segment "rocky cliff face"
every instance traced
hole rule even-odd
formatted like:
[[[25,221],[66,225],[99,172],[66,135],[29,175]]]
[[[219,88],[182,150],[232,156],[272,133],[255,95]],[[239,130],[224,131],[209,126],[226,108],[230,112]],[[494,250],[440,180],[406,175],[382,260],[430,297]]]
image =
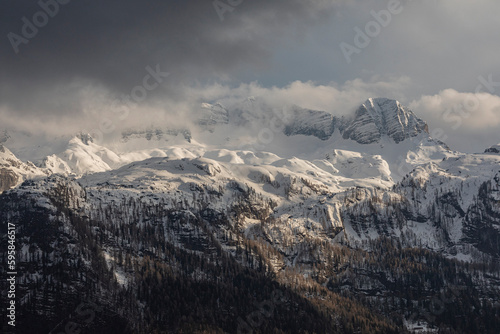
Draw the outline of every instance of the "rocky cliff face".
[[[284,133],[289,136],[296,135],[301,135],[314,136],[320,139],[325,140],[329,138],[335,130],[336,120],[332,115],[326,112],[310,110],[299,108],[295,108],[291,117],[292,121],[285,127]]]
[[[418,167],[410,173],[390,191],[369,192],[360,189],[359,202],[345,209],[343,221],[346,233],[346,238],[354,243],[383,236],[400,239],[409,247],[425,247],[452,256],[461,253],[460,258],[473,259],[482,253],[495,258],[500,258],[500,192],[498,159],[491,157],[479,155],[473,158],[467,157],[446,160],[439,166],[434,164]]]
[[[484,182],[480,187],[474,202],[467,212],[464,221],[464,234],[463,241],[469,243],[481,251],[500,258],[500,173],[494,176],[493,179]]]
[[[48,176],[47,172],[42,170],[29,161],[25,163],[20,160],[9,150],[0,143],[0,194],[4,191],[12,188],[18,185],[25,179],[37,176]]]
[[[358,109],[352,122],[348,125],[343,133],[344,139],[351,139],[363,144],[368,144],[378,142],[382,136],[386,135],[397,143],[409,138],[413,137],[424,131],[429,132],[426,123],[414,115],[412,111],[402,106],[398,101],[382,98],[369,99],[362,105]]]
[[[0,171],[0,193],[13,187],[18,184],[19,180],[19,178],[17,174],[10,170],[5,168],[1,168]]]
[[[290,136],[298,134],[312,136],[325,140],[331,137],[335,130],[339,131],[345,139],[353,140],[361,144],[369,144],[379,142],[382,137],[386,136],[397,143],[409,138],[414,137],[423,132],[428,132],[427,124],[419,118],[410,110],[402,105],[397,101],[384,98],[370,98],[357,109],[354,116],[345,118],[335,117],[327,112],[295,108],[291,117],[285,129],[285,134]]]
[[[485,151],[485,153],[496,153],[496,154],[500,153],[500,144],[496,144],[498,145],[494,145],[489,148],[488,147]]]
[[[209,128],[214,125],[219,124],[229,124],[229,117],[228,112],[224,106],[219,103],[214,105],[206,103],[202,103],[201,108],[201,114],[198,123],[203,127]]]
[[[264,285],[269,294],[278,285],[287,297],[287,302],[254,330],[276,328],[292,333],[297,328],[308,328],[310,332],[347,333],[346,328],[364,328],[367,333],[405,333],[405,323],[411,319],[463,333],[490,332],[498,323],[499,270],[498,225],[500,220],[498,171],[492,172],[500,158],[495,155],[479,155],[418,168],[392,188],[358,187],[336,192],[321,182],[281,167],[248,166],[214,161],[204,158],[183,159],[153,158],[112,171],[88,175],[78,180],[57,176],[27,182],[0,196],[0,222],[11,220],[19,229],[20,260],[24,285],[22,310],[45,318],[36,325],[49,331],[60,322],[58,308],[63,305],[71,310],[77,297],[85,292],[107,312],[114,310],[120,316],[98,318],[107,324],[116,320],[123,324],[128,319],[131,332],[150,332],[167,326],[177,333],[183,323],[177,315],[178,309],[192,317],[202,313],[201,323],[221,327],[227,332],[237,332],[239,317],[244,319],[255,310],[247,306],[267,301],[266,294],[258,295]],[[430,302],[445,293],[450,297],[449,285],[465,289],[456,290],[443,311],[426,318]],[[337,317],[333,320],[309,313],[311,305]],[[286,327],[293,320],[284,316],[299,311],[300,322]],[[453,256],[469,256],[470,264],[452,260]],[[462,314],[471,321],[465,324],[455,314]],[[373,311],[367,320],[359,321],[367,315],[365,307]],[[91,332],[102,333],[95,322]],[[155,314],[155,322],[142,314]],[[371,318],[385,323],[374,325]]]

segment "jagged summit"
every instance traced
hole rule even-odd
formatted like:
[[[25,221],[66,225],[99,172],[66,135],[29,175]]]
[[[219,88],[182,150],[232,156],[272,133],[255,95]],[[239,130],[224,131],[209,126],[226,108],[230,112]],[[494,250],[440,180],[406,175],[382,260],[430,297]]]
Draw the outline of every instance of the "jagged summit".
[[[489,148],[488,147],[485,151],[485,153],[498,153],[496,154],[500,153],[500,143],[495,145],[494,145]]]
[[[271,106],[262,98],[252,97],[228,106],[216,102],[201,104],[199,118],[193,120],[192,128],[161,128],[154,126],[146,128],[133,128],[122,132],[120,138],[112,142],[95,141],[91,135],[84,132],[74,134],[72,138],[62,137],[52,142],[42,141],[35,146],[18,146],[11,152],[0,146],[0,166],[21,177],[4,179],[3,188],[7,189],[32,176],[54,174],[81,176],[87,174],[110,171],[130,163],[156,157],[167,157],[174,159],[197,157],[207,157],[222,161],[233,161],[247,164],[247,157],[264,151],[285,159],[297,156],[315,163],[327,172],[340,170],[342,175],[350,179],[364,179],[376,176],[385,182],[390,179],[397,180],[406,173],[395,173],[403,165],[410,171],[414,166],[433,159],[439,160],[447,156],[446,147],[427,136],[427,125],[410,110],[397,101],[385,98],[370,98],[350,116],[334,116],[329,112],[287,105],[281,109]],[[319,161],[331,153],[332,149],[348,151],[342,158],[335,158],[335,167],[330,162]],[[351,163],[359,160],[359,164],[366,164],[368,169],[354,173]],[[379,155],[389,167],[379,168]],[[261,136],[261,128],[272,134],[269,138]],[[413,152],[412,159],[405,159],[409,151]],[[417,141],[405,140],[414,136]],[[261,164],[261,161],[254,161],[250,164]],[[270,139],[264,146],[262,140]],[[251,153],[241,153],[248,148]],[[14,144],[21,142],[12,140]],[[380,145],[364,145],[375,143]]]
[[[413,137],[422,132],[428,132],[428,127],[426,123],[415,115],[411,110],[401,105],[398,101],[385,98],[370,98],[358,108],[353,119],[342,134],[345,139],[351,139],[363,144],[368,144],[378,142],[382,136],[386,135],[398,143],[408,138]]]
[[[332,136],[335,131],[339,131],[344,139],[350,139],[362,144],[369,144],[378,142],[384,136],[391,138],[394,142],[398,143],[408,138],[414,137],[423,132],[428,132],[428,128],[426,123],[415,115],[411,110],[401,105],[398,101],[385,98],[370,98],[358,108],[352,117],[340,117],[334,116],[324,111],[318,111],[299,108],[294,108],[291,120],[287,125],[285,129],[285,135],[311,135],[326,140]]]
[[[0,156],[0,157],[9,156],[7,155],[12,155],[12,154],[6,147],[1,144],[0,145],[0,153],[3,153]]]
[[[82,141],[85,145],[89,145],[89,144],[94,142],[94,140],[93,138],[90,134],[81,132],[76,137]]]

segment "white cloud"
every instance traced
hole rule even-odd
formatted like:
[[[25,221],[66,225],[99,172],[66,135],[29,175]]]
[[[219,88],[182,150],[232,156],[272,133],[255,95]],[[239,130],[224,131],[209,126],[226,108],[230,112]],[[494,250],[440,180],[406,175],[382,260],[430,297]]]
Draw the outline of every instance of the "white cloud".
[[[429,124],[431,132],[439,130],[439,138],[449,144],[453,149],[467,151],[481,151],[485,148],[500,141],[499,131],[500,125],[500,97],[489,93],[469,93],[459,92],[453,89],[446,89],[434,95],[425,95],[411,101],[406,98],[415,85],[408,77],[384,78],[374,77],[368,81],[357,79],[340,84],[334,82],[324,85],[310,81],[306,82],[296,81],[284,87],[264,87],[256,83],[242,84],[236,87],[218,84],[194,87],[182,87],[183,96],[173,100],[169,98],[160,99],[153,97],[131,107],[122,103],[114,104],[114,95],[101,86],[82,85],[78,93],[73,94],[73,104],[80,106],[82,111],[78,114],[70,113],[66,116],[54,116],[41,110],[39,116],[26,117],[4,107],[0,109],[0,118],[4,120],[0,126],[0,130],[4,129],[27,132],[48,137],[76,134],[80,131],[99,132],[106,138],[115,138],[124,130],[132,128],[161,127],[179,128],[189,126],[197,118],[201,102],[219,102],[228,107],[235,105],[252,96],[259,97],[271,107],[279,110],[287,106],[296,105],[306,108],[326,111],[336,115],[350,114],[369,97],[386,97],[396,99],[409,106],[421,118]]]
[[[411,85],[409,78],[405,77],[387,79],[375,78],[367,82],[360,79],[349,81],[341,85],[333,82],[327,85],[318,84],[311,81],[305,82],[295,81],[284,87],[274,87],[266,88],[257,83],[243,84],[237,87],[232,87],[220,85],[213,85],[201,88],[188,88],[186,93],[191,99],[196,97],[206,101],[219,101],[228,106],[241,101],[251,96],[257,96],[263,99],[272,106],[278,108],[289,105],[296,105],[306,108],[326,111],[337,115],[350,113],[368,98],[382,96],[405,101],[405,93]]]
[[[431,130],[442,129],[442,139],[446,142],[453,148],[458,150],[473,151],[478,152],[500,141],[500,97],[489,93],[476,93],[459,92],[453,89],[446,89],[434,95],[426,95],[410,103],[410,106],[418,115],[429,123]]]

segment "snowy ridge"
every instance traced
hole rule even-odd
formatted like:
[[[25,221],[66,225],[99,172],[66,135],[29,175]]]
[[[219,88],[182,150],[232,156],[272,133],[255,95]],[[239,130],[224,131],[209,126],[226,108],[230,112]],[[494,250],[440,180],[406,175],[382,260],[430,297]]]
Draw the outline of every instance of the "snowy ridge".
[[[96,144],[88,134],[80,134],[72,138],[64,146],[62,143],[55,145],[56,151],[39,161],[35,174],[57,174],[78,176],[113,170],[130,163],[156,157],[166,157],[173,159],[204,157],[218,161],[245,164],[263,164],[259,156],[267,156],[266,164],[281,159],[302,159],[315,167],[309,171],[316,174],[315,169],[335,175],[342,186],[354,186],[375,185],[385,187],[392,186],[393,180],[397,181],[416,166],[455,155],[440,143],[429,137],[424,123],[396,101],[385,99],[370,99],[359,108],[353,121],[335,117],[328,113],[295,107],[281,117],[282,127],[270,120],[273,114],[264,101],[258,98],[250,98],[228,109],[220,104],[202,104],[202,122],[197,124],[204,130],[193,138],[190,129],[177,130],[154,128],[130,130],[123,133],[121,139],[106,146]],[[269,121],[274,131],[272,141],[263,147],[254,133],[266,125]],[[32,149],[16,147],[16,151],[27,153]],[[247,144],[251,150],[245,150]],[[257,149],[251,146],[257,144]]]
[[[32,162],[28,161],[25,163],[18,159],[11,151],[1,144],[0,145],[0,193],[17,186],[27,179],[46,176],[50,174],[49,172],[42,170],[35,166]]]
[[[446,306],[444,321],[455,321],[457,313],[472,319],[484,311],[484,319],[496,320],[500,287],[500,155],[492,149],[482,154],[467,154],[451,151],[445,144],[430,138],[424,122],[397,102],[385,99],[369,99],[352,118],[337,118],[325,112],[294,108],[289,118],[283,117],[281,126],[271,125],[273,115],[262,100],[251,98],[228,110],[216,105],[204,105],[207,123],[197,123],[192,133],[151,128],[130,130],[112,144],[99,145],[88,135],[80,134],[59,145],[38,166],[18,159],[14,153],[0,145],[0,221],[13,220],[20,228],[21,259],[35,269],[22,273],[28,292],[19,306],[50,305],[38,278],[47,275],[62,288],[60,294],[73,303],[78,286],[114,288],[114,297],[101,299],[111,301],[111,310],[129,306],[134,323],[144,318],[136,310],[158,314],[168,303],[155,309],[169,292],[167,284],[176,280],[175,290],[187,283],[184,293],[192,293],[192,286],[215,290],[208,309],[225,304],[218,292],[233,288],[235,279],[261,289],[263,280],[252,282],[244,274],[262,272],[264,278],[271,277],[273,285],[291,289],[301,298],[337,306],[343,297],[378,310],[372,315],[378,321],[382,315],[401,325],[395,333],[423,327],[433,330],[444,323],[423,316],[426,308],[414,317],[415,305],[425,304],[443,294],[447,285],[466,286],[463,297],[458,292]],[[258,130],[272,127],[272,139],[259,146]],[[238,313],[226,313],[228,319],[238,319]],[[180,293],[179,301],[191,301]],[[457,329],[464,323],[458,318]],[[238,309],[228,305],[225,310]]]
[[[358,108],[352,117],[336,117],[324,111],[305,109],[298,106],[292,106],[283,112],[278,112],[269,106],[261,99],[252,97],[227,109],[220,104],[212,105],[206,103],[202,104],[202,118],[199,122],[206,128],[210,125],[209,130],[213,132],[216,125],[230,124],[236,127],[259,124],[265,125],[270,123],[273,115],[277,116],[284,124],[283,132],[288,136],[300,135],[313,136],[326,141],[338,130],[343,135],[343,139],[350,139],[362,144],[378,143],[383,136],[390,138],[396,143],[400,142],[424,132],[428,132],[426,123],[420,119],[410,110],[402,105],[397,101],[384,98],[370,98]]]

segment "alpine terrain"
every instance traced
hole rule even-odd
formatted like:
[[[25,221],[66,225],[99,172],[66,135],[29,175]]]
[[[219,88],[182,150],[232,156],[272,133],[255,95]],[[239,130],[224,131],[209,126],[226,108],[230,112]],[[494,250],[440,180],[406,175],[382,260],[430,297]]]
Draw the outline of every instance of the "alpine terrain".
[[[382,98],[369,98],[354,113],[336,116],[324,111],[291,106],[280,109],[270,107],[263,99],[252,97],[226,107],[216,101],[200,105],[198,117],[190,126],[133,128],[121,133],[112,141],[99,141],[84,132],[69,138],[59,137],[35,146],[26,145],[26,134],[6,131],[0,142],[0,221],[4,241],[9,223],[16,226],[17,274],[17,333],[159,333],[500,333],[500,144],[487,143],[483,152],[468,154],[454,151],[443,142],[430,136],[427,123],[398,101]],[[8,259],[6,247],[0,256],[6,276]]]

